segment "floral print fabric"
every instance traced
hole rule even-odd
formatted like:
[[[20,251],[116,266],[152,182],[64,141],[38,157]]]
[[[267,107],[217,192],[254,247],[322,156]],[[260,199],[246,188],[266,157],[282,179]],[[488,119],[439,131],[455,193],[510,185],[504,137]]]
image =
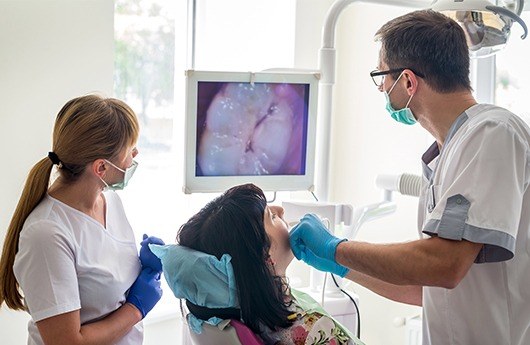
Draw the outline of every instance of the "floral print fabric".
[[[294,322],[290,327],[273,331],[269,330],[261,334],[266,344],[283,345],[319,345],[323,344],[340,345],[344,345],[363,344],[357,339],[351,339],[349,335],[344,331],[341,325],[330,317],[319,312],[315,311],[306,312],[294,298],[290,309],[293,310]]]
[[[335,345],[350,344],[348,335],[343,332],[341,328],[337,326],[333,320],[327,316],[316,313],[309,314],[301,314],[291,327],[286,329],[281,332],[280,344],[284,345],[313,345],[328,344]]]

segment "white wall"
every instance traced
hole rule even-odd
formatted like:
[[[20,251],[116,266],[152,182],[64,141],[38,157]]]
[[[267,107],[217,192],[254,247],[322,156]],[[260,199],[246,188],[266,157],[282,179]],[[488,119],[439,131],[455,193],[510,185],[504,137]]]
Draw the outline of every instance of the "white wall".
[[[0,0],[0,175],[0,243],[2,243],[8,224],[21,192],[25,177],[32,165],[51,151],[51,138],[54,119],[61,106],[71,98],[98,90],[107,95],[112,95],[113,53],[113,0]],[[26,323],[29,318],[26,313],[9,311],[4,305],[0,310],[0,340],[2,344],[17,345],[26,343]]]
[[[372,82],[369,72],[377,67],[379,46],[375,43],[373,37],[378,28],[387,21],[410,10],[356,2],[345,9],[339,18],[336,31],[337,72],[333,103],[331,164],[330,201],[352,204],[354,207],[379,201],[382,193],[375,185],[376,174],[409,172],[421,174],[420,157],[432,140],[419,125],[407,126],[395,123],[385,111],[385,99]],[[355,284],[348,286],[360,296],[361,324],[361,339],[368,344],[406,344],[406,329],[393,326],[394,319],[413,316],[421,313],[421,309],[389,301]],[[299,0],[297,11],[296,68],[316,68],[318,53],[321,43],[321,27],[328,9],[334,1],[330,0]],[[358,240],[381,243],[416,239],[417,199],[396,195],[398,210],[394,215],[365,225],[357,236]]]

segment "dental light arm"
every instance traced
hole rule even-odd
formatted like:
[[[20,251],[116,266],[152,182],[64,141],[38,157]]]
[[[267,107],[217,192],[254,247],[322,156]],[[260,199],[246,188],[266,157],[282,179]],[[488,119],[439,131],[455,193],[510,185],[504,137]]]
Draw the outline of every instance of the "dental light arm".
[[[394,213],[397,207],[395,203],[391,201],[382,201],[382,202],[366,205],[356,208],[353,217],[351,226],[345,226],[344,237],[348,239],[352,239],[355,238],[361,226],[365,223]]]
[[[378,175],[376,179],[376,187],[383,189],[383,201],[358,207],[355,210],[351,205],[320,202],[283,202],[282,206],[285,210],[286,220],[291,227],[297,224],[299,219],[308,213],[315,213],[322,219],[329,222],[328,227],[331,232],[335,233],[336,227],[342,225],[344,228],[343,234],[336,234],[345,238],[354,239],[359,229],[364,223],[381,218],[395,212],[396,206],[392,199],[392,192],[399,192],[400,194],[418,197],[421,191],[422,179],[420,176],[409,174],[401,174],[399,175]]]
[[[502,7],[496,6],[486,6],[486,9],[490,10],[492,12],[501,16],[505,16],[519,23],[523,29],[524,31],[523,36],[522,34],[521,39],[525,39],[527,37],[528,31],[527,27],[525,23],[518,15],[514,15],[514,13],[510,10]],[[520,7],[522,12],[522,4]]]
[[[315,170],[316,174],[315,191],[320,201],[328,201],[329,195],[329,180],[331,165],[330,159],[331,155],[330,149],[331,141],[330,135],[331,131],[331,119],[332,109],[333,87],[335,83],[335,66],[336,62],[335,31],[336,26],[339,16],[346,7],[355,2],[360,2],[396,6],[415,8],[417,9],[424,8],[429,5],[423,0],[338,0],[333,3],[328,12],[322,30],[322,45],[319,51],[318,69],[321,73],[319,92],[317,135],[318,141],[316,150],[316,161]]]
[[[525,39],[529,30],[520,16],[524,7],[524,0],[515,0],[515,2],[505,7],[495,5],[495,1],[483,0],[462,0],[458,1],[450,0],[437,0],[432,4],[432,9],[442,13],[458,22],[463,29],[465,33],[470,52],[471,57],[479,58],[491,56],[505,47],[510,36],[512,24],[516,22],[520,24],[524,31],[520,39]]]
[[[350,226],[345,225],[344,237],[350,239],[355,238],[360,228],[364,223],[384,217],[391,214],[396,210],[397,206],[392,200],[392,192],[396,191],[403,195],[415,196],[418,197],[421,191],[422,177],[410,174],[401,174],[399,175],[378,175],[376,179],[376,187],[383,189],[383,201],[376,203],[356,208]]]

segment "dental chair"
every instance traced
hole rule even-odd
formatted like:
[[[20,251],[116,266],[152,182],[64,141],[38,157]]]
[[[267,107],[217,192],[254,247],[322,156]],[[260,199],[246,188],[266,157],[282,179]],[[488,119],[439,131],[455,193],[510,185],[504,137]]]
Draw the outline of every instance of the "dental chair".
[[[236,320],[225,319],[216,326],[204,323],[201,334],[197,334],[192,330],[190,328],[190,334],[193,345],[209,345],[213,344],[220,345],[264,345],[263,341],[252,332],[247,326]]]
[[[186,305],[190,313],[187,317],[188,321],[192,319],[192,315],[197,319],[205,321],[202,325],[202,331],[200,334],[195,332],[193,328],[188,322],[188,327],[190,332],[190,336],[194,345],[200,345],[217,344],[222,345],[226,344],[258,345],[264,345],[263,341],[257,336],[244,324],[240,320],[240,310],[236,308],[210,308],[196,305],[186,299]],[[212,318],[218,318],[222,320],[217,325],[213,325],[206,322]],[[216,288],[228,288],[225,286],[220,286]]]
[[[263,341],[244,324],[240,320],[240,313],[236,287],[230,255],[226,254],[219,259],[214,256],[200,252],[178,245],[166,245],[162,246],[149,244],[151,251],[161,259],[165,278],[175,297],[186,300],[186,305],[189,312],[186,317],[191,339],[194,345],[264,345]]]

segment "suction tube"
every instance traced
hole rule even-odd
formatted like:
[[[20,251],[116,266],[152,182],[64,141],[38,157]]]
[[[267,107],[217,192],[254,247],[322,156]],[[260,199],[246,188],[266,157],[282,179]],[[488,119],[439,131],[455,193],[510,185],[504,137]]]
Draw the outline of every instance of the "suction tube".
[[[389,191],[396,191],[404,195],[406,195],[418,197],[421,192],[422,181],[422,177],[417,175],[404,173],[399,175],[378,175],[376,179],[376,183],[377,187]]]

